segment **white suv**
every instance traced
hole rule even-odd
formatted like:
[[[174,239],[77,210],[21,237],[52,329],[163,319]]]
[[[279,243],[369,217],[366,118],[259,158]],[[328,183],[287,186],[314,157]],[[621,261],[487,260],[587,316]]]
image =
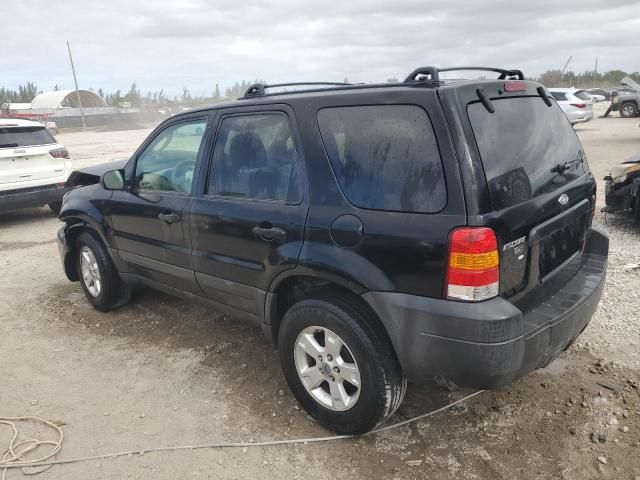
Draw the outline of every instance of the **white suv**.
[[[72,170],[72,166],[67,149],[54,138],[41,123],[22,119],[0,118],[0,212],[19,208],[48,205],[55,214],[59,213],[62,197],[66,190],[65,183]]]
[[[593,108],[593,100],[589,93],[584,90],[579,90],[571,88],[548,88],[547,90],[556,101],[563,111],[572,125],[578,123],[588,122],[594,117]]]

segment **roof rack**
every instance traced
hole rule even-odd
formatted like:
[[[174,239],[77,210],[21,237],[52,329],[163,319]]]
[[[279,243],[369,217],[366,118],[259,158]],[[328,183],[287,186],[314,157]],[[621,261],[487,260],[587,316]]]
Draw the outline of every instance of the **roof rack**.
[[[348,86],[353,85],[352,83],[334,82],[295,82],[293,83],[286,83],[267,85],[269,84],[258,83],[251,85],[246,91],[242,98],[249,98],[258,96],[262,96],[266,94],[266,89],[282,87],[299,86]]]
[[[512,77],[517,77],[518,80],[524,80],[524,75],[522,71],[517,69],[508,70],[506,69],[491,67],[456,67],[438,68],[434,66],[424,66],[416,69],[410,73],[403,83],[413,83],[419,81],[423,81],[423,79],[418,79],[419,75],[427,76],[429,81],[439,82],[439,72],[460,71],[470,70],[479,71],[485,71],[499,73],[498,79],[515,79]]]

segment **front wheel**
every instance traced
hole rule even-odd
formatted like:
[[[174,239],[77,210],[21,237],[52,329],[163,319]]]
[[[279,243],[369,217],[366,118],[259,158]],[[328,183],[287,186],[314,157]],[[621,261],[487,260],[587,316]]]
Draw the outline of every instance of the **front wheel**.
[[[620,116],[624,118],[630,118],[634,117],[638,115],[638,109],[636,105],[632,102],[625,102],[620,105],[619,110]]]
[[[281,364],[287,381],[296,398],[310,415],[323,426],[340,434],[361,434],[369,431],[396,411],[403,399],[406,391],[406,381],[387,337],[371,319],[370,312],[356,301],[340,296],[324,295],[299,301],[289,309],[282,322],[278,342]]]
[[[57,216],[59,215],[62,207],[62,201],[60,200],[48,204],[48,206],[53,213]]]
[[[120,278],[103,243],[92,233],[88,231],[83,231],[78,236],[76,242],[76,265],[78,276],[86,297],[95,308],[102,311],[108,311],[124,304],[130,299],[130,289]]]

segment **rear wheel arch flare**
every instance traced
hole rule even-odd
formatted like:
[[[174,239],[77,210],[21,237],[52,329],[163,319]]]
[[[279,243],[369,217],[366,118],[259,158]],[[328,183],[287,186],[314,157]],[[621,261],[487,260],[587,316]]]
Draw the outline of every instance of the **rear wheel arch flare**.
[[[346,303],[362,312],[363,318],[367,318],[371,326],[375,328],[391,343],[389,336],[383,323],[377,315],[360,295],[343,285],[323,278],[301,275],[286,278],[275,287],[274,292],[275,296],[270,309],[266,312],[273,340],[277,345],[280,324],[286,313],[295,303],[306,298],[321,298],[332,302],[338,305]]]

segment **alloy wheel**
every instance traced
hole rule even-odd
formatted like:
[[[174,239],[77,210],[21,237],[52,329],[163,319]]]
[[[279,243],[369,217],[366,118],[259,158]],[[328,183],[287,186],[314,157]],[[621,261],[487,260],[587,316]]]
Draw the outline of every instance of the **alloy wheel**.
[[[333,411],[346,411],[353,407],[358,400],[361,389],[361,374],[354,356],[344,340],[335,333],[327,328],[316,326],[311,326],[306,328],[298,335],[294,349],[295,364],[298,375],[308,393],[321,405]]]

